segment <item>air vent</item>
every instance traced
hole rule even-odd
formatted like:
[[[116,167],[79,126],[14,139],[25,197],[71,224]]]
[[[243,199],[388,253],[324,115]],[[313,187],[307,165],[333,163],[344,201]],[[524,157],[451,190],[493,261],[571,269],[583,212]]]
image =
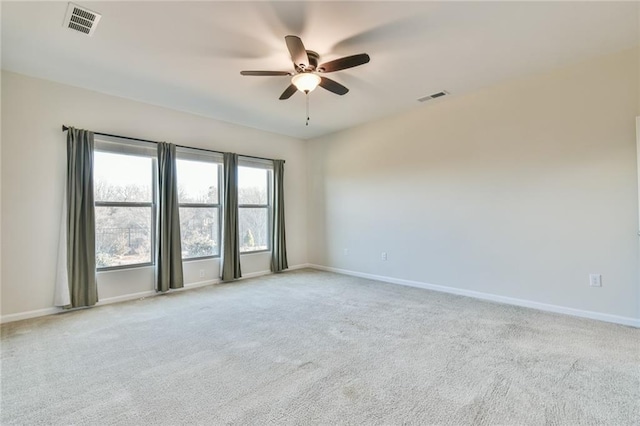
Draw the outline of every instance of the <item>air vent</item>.
[[[420,101],[418,102],[423,102],[442,97],[450,94],[446,91],[442,91],[426,96],[422,97],[416,100]]]
[[[63,26],[69,29],[80,32],[89,36],[92,36],[101,18],[101,15],[78,5],[73,3],[69,3]]]

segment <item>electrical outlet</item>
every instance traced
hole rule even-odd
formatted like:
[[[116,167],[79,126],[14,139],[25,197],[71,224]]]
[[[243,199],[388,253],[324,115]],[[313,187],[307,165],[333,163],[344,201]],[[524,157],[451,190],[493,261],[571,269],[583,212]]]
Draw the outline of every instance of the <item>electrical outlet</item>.
[[[382,252],[381,255],[381,260],[383,261],[387,261],[387,252]]]
[[[602,275],[600,274],[590,274],[589,277],[589,285],[592,287],[602,287]]]
[[[205,271],[206,270],[203,269],[199,270],[199,276],[200,278],[204,278],[205,276]]]

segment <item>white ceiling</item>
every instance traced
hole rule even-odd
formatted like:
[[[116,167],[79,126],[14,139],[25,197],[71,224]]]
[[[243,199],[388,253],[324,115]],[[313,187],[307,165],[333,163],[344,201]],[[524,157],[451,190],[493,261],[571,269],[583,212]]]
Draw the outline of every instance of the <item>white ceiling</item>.
[[[2,7],[2,65],[3,69],[270,131],[307,139],[422,105],[415,99],[445,89],[455,96],[502,81],[551,69],[602,54],[633,47],[639,43],[639,2],[226,2],[76,2],[103,15],[93,38],[62,28],[67,2],[2,2]],[[311,122],[306,128],[304,95],[297,93],[286,102],[277,99],[289,83],[288,77],[243,77],[240,70],[293,70],[283,37],[288,34],[300,35],[307,49],[319,52],[322,63],[343,56],[366,52],[372,57],[369,64],[327,75],[351,89],[345,96],[338,96],[319,88],[310,94]]]

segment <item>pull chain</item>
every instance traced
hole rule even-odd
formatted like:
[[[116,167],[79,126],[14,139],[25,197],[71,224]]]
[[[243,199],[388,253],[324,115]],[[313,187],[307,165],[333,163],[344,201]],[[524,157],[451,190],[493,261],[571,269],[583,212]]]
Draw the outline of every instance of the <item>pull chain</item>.
[[[309,124],[310,117],[309,116],[309,91],[305,91],[306,99],[306,126],[310,125]]]

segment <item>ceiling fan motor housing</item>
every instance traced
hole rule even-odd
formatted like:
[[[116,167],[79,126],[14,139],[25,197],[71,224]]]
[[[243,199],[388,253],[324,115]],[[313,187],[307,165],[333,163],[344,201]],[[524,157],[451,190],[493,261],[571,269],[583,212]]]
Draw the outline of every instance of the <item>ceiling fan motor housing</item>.
[[[297,66],[296,67],[300,72],[307,71],[313,71],[317,68],[319,60],[319,55],[316,51],[306,50],[308,58],[309,63],[308,67],[304,68]]]

